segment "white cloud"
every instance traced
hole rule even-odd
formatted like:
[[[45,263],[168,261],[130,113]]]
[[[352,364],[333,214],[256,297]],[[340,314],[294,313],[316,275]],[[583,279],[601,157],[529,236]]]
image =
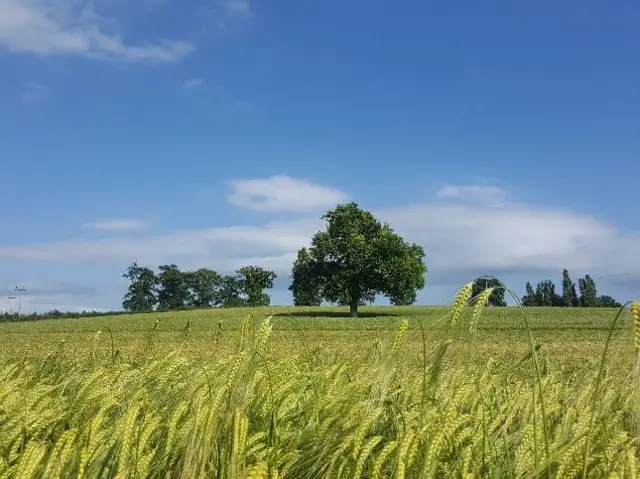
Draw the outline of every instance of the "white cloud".
[[[183,89],[188,90],[193,90],[201,87],[205,84],[204,80],[198,78],[187,79],[183,84]]]
[[[126,43],[120,34],[107,31],[111,23],[92,9],[92,2],[85,0],[0,0],[0,47],[15,52],[31,53],[43,56],[50,55],[73,55],[102,60],[130,62],[144,61],[151,62],[166,62],[177,61],[192,51],[193,45],[180,41],[163,40],[155,44],[132,45]]]
[[[96,230],[116,231],[139,230],[144,229],[148,226],[146,221],[134,219],[106,219],[87,223],[83,226]]]
[[[259,211],[277,211],[281,210],[296,211],[304,211],[333,206],[348,199],[348,195],[335,188],[316,184],[304,179],[298,179],[283,175],[279,175],[264,179],[258,179],[238,180],[231,182],[233,191],[228,200],[235,205],[247,209]]]
[[[251,15],[251,9],[249,0],[221,0],[217,2],[220,8],[227,16],[236,17],[245,17]]]
[[[566,267],[575,275],[589,273],[595,276],[617,275],[640,270],[640,235],[625,234],[606,222],[593,217],[562,210],[516,205],[493,207],[478,205],[435,204],[427,203],[373,211],[381,220],[389,222],[404,238],[425,246],[428,268],[427,285],[458,284],[483,274],[508,275],[551,274],[556,276]],[[206,265],[222,271],[231,271],[242,265],[254,263],[272,268],[283,278],[288,275],[297,250],[309,243],[310,238],[321,226],[321,221],[313,217],[301,220],[271,223],[260,226],[235,226],[194,230],[181,230],[159,236],[113,238],[93,241],[83,240],[0,246],[0,259],[100,266],[125,265],[134,260],[151,265],[174,261],[186,269]]]
[[[220,269],[232,270],[243,264],[248,254],[264,257],[279,256],[296,251],[301,244],[306,244],[310,236],[319,226],[319,221],[314,219],[296,222],[272,223],[260,227],[246,226],[235,226],[197,230],[181,230],[160,236],[151,236],[136,238],[111,238],[93,241],[89,240],[76,240],[26,245],[0,246],[0,258],[9,258],[26,261],[49,261],[67,263],[81,263],[108,266],[116,264],[126,264],[133,260],[156,265],[174,259],[181,264],[215,264]]]
[[[25,83],[24,87],[23,96],[24,101],[29,104],[35,104],[40,102],[46,99],[50,92],[50,88],[46,86],[39,83],[30,81]]]
[[[498,204],[503,202],[506,198],[506,191],[500,188],[492,186],[476,185],[444,185],[437,193],[437,197],[448,199],[455,199],[490,204]]]
[[[251,9],[251,4],[249,0],[214,0],[209,8],[206,8],[203,17],[206,19],[220,31],[227,31],[238,25],[242,25],[247,20],[253,16]]]
[[[483,205],[419,204],[380,212],[380,217],[388,222],[409,239],[421,243],[426,247],[427,263],[434,276],[463,278],[483,274],[508,274],[551,271],[559,271],[565,267],[571,270],[591,272],[595,274],[607,274],[618,273],[631,269],[640,270],[640,259],[634,252],[640,248],[640,236],[625,235],[608,223],[593,217],[562,210],[518,205],[489,206]]]

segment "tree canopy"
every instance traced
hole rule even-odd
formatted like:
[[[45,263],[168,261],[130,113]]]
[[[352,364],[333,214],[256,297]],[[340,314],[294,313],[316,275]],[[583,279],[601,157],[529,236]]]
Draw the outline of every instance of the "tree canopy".
[[[220,298],[219,291],[222,285],[223,277],[215,271],[205,268],[201,268],[195,271],[185,273],[185,278],[189,292],[190,306],[197,308],[204,308],[212,306],[218,306],[220,302]]]
[[[165,311],[189,308],[264,306],[270,305],[270,297],[264,290],[273,288],[276,273],[257,266],[246,266],[237,270],[234,275],[223,276],[211,269],[201,268],[195,271],[183,271],[175,264],[163,265],[159,266],[157,275],[151,268],[139,266],[135,261],[129,267],[123,276],[131,281],[123,300],[122,307],[131,312]]]
[[[158,279],[153,270],[147,267],[141,267],[134,261],[128,268],[123,277],[130,280],[131,283],[123,299],[122,307],[127,311],[137,313],[153,311],[157,301],[157,291]]]
[[[295,305],[318,305],[322,300],[349,305],[351,316],[357,316],[358,306],[365,301],[372,301],[376,294],[386,295],[393,304],[402,305],[414,303],[416,292],[424,287],[427,268],[424,261],[425,255],[422,246],[407,243],[386,224],[381,223],[370,212],[362,210],[355,201],[339,205],[324,214],[325,228],[314,235],[309,248],[303,248],[299,251],[292,270],[292,283],[289,288],[293,293]]]
[[[158,294],[158,309],[163,311],[181,309],[193,302],[189,288],[189,273],[184,273],[174,264],[169,265],[163,265],[159,266],[160,273],[157,275],[159,287]]]

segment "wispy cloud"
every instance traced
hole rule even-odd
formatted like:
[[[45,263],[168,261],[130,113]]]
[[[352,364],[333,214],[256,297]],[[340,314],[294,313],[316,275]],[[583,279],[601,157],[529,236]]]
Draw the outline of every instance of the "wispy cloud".
[[[498,204],[503,203],[506,199],[506,191],[498,187],[479,185],[444,185],[437,193],[437,197],[442,198],[468,201],[489,204]]]
[[[192,78],[185,81],[184,82],[182,86],[184,90],[191,90],[198,89],[204,86],[206,82],[202,79],[198,78]]]
[[[640,257],[640,234],[625,233],[601,218],[562,209],[505,202],[498,206],[489,202],[458,202],[460,194],[445,195],[437,201],[371,210],[379,219],[388,223],[407,240],[423,245],[427,254],[427,295],[436,288],[448,289],[483,274],[492,274],[505,279],[524,278],[536,281],[545,277],[557,279],[563,268],[568,268],[574,277],[588,273],[597,278],[610,278],[602,283],[615,286],[615,291],[605,292],[624,299],[639,285]],[[298,249],[309,244],[312,236],[323,225],[317,211],[297,219],[251,226],[245,225],[191,229],[178,229],[162,234],[137,234],[129,231],[144,227],[144,221],[131,219],[114,219],[91,222],[86,227],[115,231],[108,237],[78,240],[46,241],[18,244],[0,244],[0,261],[24,265],[21,270],[50,268],[58,274],[57,264],[65,264],[65,270],[87,271],[87,282],[96,271],[105,270],[111,276],[115,267],[123,269],[132,261],[153,266],[173,262],[188,270],[206,266],[226,274],[243,265],[254,264],[272,269],[286,282]],[[287,176],[280,175],[268,178],[239,180],[232,183],[233,191],[228,200],[239,206],[259,211],[303,211],[331,207],[347,198],[346,194],[334,188]],[[42,292],[37,308],[47,311],[46,297],[66,305],[118,305],[125,286],[117,274],[112,281],[113,288],[99,298],[86,294],[61,296],[51,289]],[[24,280],[30,294],[36,296],[36,286]],[[82,281],[76,273],[69,281]],[[522,288],[523,284],[514,284],[514,289]],[[106,283],[95,289],[103,290]],[[13,287],[14,278],[7,287]]]
[[[283,175],[279,175],[264,179],[251,179],[231,181],[233,191],[229,197],[231,203],[242,208],[259,211],[304,211],[333,206],[348,199],[347,194],[335,188],[316,184],[304,179],[298,179]]]
[[[23,94],[23,98],[26,104],[36,104],[41,102],[49,96],[50,92],[50,88],[42,84],[35,82],[26,82],[24,86]]]
[[[86,0],[62,0],[56,1],[34,0],[0,0],[0,47],[15,52],[31,53],[42,56],[51,55],[72,55],[101,60],[127,62],[170,62],[179,60],[192,51],[194,47],[189,43],[181,41],[163,40],[155,44],[146,44],[134,45],[126,43],[120,34],[108,31],[108,21],[92,9],[93,2]]]
[[[249,0],[221,0],[217,2],[219,7],[227,16],[234,17],[246,17],[251,15],[251,8]]]
[[[212,6],[206,9],[206,16],[213,25],[220,31],[226,31],[237,25],[241,24],[245,21],[253,16],[251,8],[251,4],[249,0],[214,0]]]
[[[425,246],[429,270],[427,281],[429,285],[459,284],[481,274],[510,275],[557,274],[566,267],[575,275],[587,273],[594,275],[621,275],[630,271],[640,271],[640,236],[623,233],[608,223],[595,217],[557,209],[507,204],[502,207],[438,203],[424,203],[372,211],[376,216],[385,221],[408,240]],[[309,244],[311,237],[323,224],[316,216],[293,221],[274,222],[259,226],[237,226],[175,231],[162,235],[138,237],[123,237],[95,240],[76,240],[0,246],[0,258],[15,261],[31,261],[100,266],[123,265],[134,260],[153,265],[173,261],[187,269],[209,264],[221,271],[230,271],[244,264],[258,264],[271,267],[283,277],[287,277],[298,249]]]
[[[145,221],[134,219],[106,219],[97,221],[85,223],[84,227],[96,230],[111,231],[127,231],[144,229],[149,225]]]

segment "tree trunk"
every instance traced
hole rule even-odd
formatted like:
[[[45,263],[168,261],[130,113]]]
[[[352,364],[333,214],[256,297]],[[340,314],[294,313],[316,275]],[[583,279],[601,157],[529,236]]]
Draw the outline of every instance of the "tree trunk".
[[[354,300],[353,297],[350,303],[350,317],[358,317],[358,308],[359,298],[355,298]]]

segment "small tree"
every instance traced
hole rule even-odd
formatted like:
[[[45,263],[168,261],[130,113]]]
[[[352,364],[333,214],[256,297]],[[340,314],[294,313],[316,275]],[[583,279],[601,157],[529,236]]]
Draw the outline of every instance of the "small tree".
[[[537,301],[537,297],[536,299],[535,293],[531,284],[528,280],[525,287],[526,293],[521,300],[523,306],[538,306]]]
[[[134,261],[128,268],[123,277],[130,280],[131,283],[123,299],[122,305],[124,310],[135,313],[148,312],[153,311],[157,303],[156,288],[158,280],[153,270],[147,267],[141,267]]]
[[[575,283],[572,280],[567,269],[564,269],[562,273],[562,305],[566,307],[575,307],[579,306],[579,301],[577,296]]]
[[[213,270],[205,268],[201,268],[195,271],[185,273],[185,277],[190,294],[189,304],[194,307],[201,308],[205,308],[217,305],[218,297],[218,291],[221,285],[222,279],[221,275]]]
[[[159,266],[160,273],[157,275],[159,285],[158,298],[158,308],[165,311],[182,309],[187,305],[190,299],[190,295],[188,279],[188,275],[184,273],[174,264],[164,265]]]
[[[543,306],[547,307],[558,306],[562,305],[562,297],[555,293],[555,284],[550,280],[545,280],[537,283],[535,294],[536,302],[538,306]]]
[[[585,307],[598,307],[598,301],[596,285],[593,279],[592,279],[588,273],[584,278],[580,278],[578,282],[580,294],[579,301],[580,306]]]
[[[243,296],[243,288],[242,281],[236,276],[227,275],[227,276],[222,277],[219,288],[216,295],[216,304],[217,304],[223,307],[242,307],[247,305],[246,299]]]
[[[316,232],[306,253],[300,250],[298,257],[303,259],[294,264],[292,275],[293,282],[289,289],[300,296],[302,291],[313,299],[319,297],[328,301],[348,303],[351,317],[357,317],[358,307],[362,300],[380,293],[398,302],[406,302],[415,298],[415,292],[424,287],[426,270],[423,247],[413,244],[408,244],[387,225],[380,222],[369,212],[362,210],[355,202],[340,204],[321,217],[326,221],[326,229]]]
[[[505,307],[507,304],[504,298],[505,290],[500,281],[495,278],[488,278],[486,279],[482,278],[473,282],[471,296],[476,297],[488,288],[494,288],[488,300],[488,305],[490,306]]]
[[[258,266],[245,266],[236,271],[237,277],[240,283],[242,291],[246,296],[246,305],[256,307],[270,305],[270,296],[264,292],[264,290],[273,288],[275,280],[277,276],[275,272],[263,268]]]
[[[288,289],[293,292],[293,298],[294,306],[320,306],[322,302],[321,289],[321,285],[319,281],[319,277],[314,270],[314,264],[307,248],[303,248],[298,251],[297,257],[292,269],[292,282]]]
[[[404,291],[397,295],[390,295],[389,298],[390,304],[393,306],[408,306],[416,302],[417,295],[417,291],[409,289],[405,289]]]
[[[607,308],[620,308],[621,304],[614,299],[613,297],[605,295],[600,295],[597,302],[598,307]]]

